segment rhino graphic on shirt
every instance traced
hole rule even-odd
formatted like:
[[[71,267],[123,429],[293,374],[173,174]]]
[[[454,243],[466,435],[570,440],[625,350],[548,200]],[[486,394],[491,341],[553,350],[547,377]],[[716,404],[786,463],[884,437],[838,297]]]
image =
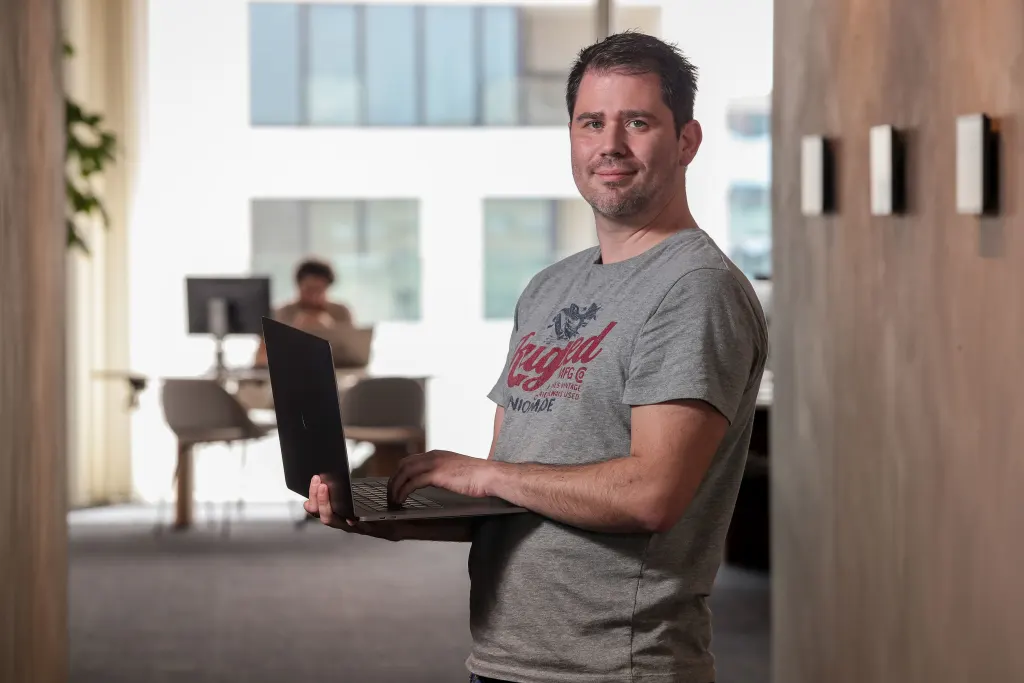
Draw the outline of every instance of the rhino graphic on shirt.
[[[574,303],[560,310],[554,317],[548,329],[554,328],[557,340],[568,341],[574,339],[579,335],[581,330],[589,322],[596,319],[597,313],[600,309],[596,303],[591,304],[587,309],[581,311],[580,307]]]

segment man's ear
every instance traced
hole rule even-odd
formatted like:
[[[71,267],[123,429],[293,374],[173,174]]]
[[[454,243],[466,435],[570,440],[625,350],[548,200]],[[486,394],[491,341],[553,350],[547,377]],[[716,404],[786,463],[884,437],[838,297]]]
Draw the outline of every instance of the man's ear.
[[[689,120],[681,129],[678,142],[678,148],[679,162],[680,166],[687,167],[691,164],[698,151],[702,141],[702,129],[698,121],[694,120]]]

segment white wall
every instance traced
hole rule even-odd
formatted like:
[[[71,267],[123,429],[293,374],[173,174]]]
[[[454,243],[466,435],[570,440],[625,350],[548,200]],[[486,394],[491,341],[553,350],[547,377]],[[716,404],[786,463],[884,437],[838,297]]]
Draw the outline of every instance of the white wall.
[[[735,144],[727,134],[726,115],[729,102],[735,99],[768,94],[772,86],[773,0],[671,0],[662,4],[662,38],[678,44],[685,54],[699,69],[699,83],[694,116],[701,122],[704,135],[703,147],[688,172],[688,195],[696,218],[724,249],[728,249],[727,230],[727,189],[731,180],[737,177],[737,168],[746,168],[736,155],[750,158],[750,178],[763,178],[768,169],[762,149],[756,145]]]
[[[212,343],[185,335],[184,277],[189,274],[243,274],[249,266],[250,199],[255,198],[333,197],[338,198],[414,197],[420,198],[423,320],[419,323],[379,325],[372,369],[382,373],[422,373],[432,376],[429,398],[429,445],[483,456],[487,451],[493,407],[484,396],[500,371],[507,346],[508,324],[482,320],[482,200],[486,197],[578,197],[570,173],[566,129],[252,129],[248,123],[248,1],[242,0],[149,0],[148,77],[139,183],[131,241],[131,344],[133,369],[158,376],[193,375],[209,369]],[[697,115],[719,124],[705,126],[706,146],[690,172],[694,211],[707,231],[717,238],[725,236],[725,177],[712,152],[724,136],[724,107],[743,71],[715,63],[719,60],[735,61],[734,49],[760,51],[746,33],[723,38],[717,31],[737,18],[730,0],[675,0],[662,7],[664,37],[678,41],[703,72]],[[147,392],[133,422],[133,461],[137,494],[150,501],[169,493],[174,446],[159,409],[158,391]],[[275,438],[251,451],[248,496],[262,500],[283,497]],[[198,498],[234,496],[234,484],[220,484],[234,473],[218,446],[197,457]],[[249,362],[255,341],[241,340],[228,346],[229,362]],[[765,29],[770,42],[770,1],[758,0],[767,6],[768,25],[745,19],[752,34]]]

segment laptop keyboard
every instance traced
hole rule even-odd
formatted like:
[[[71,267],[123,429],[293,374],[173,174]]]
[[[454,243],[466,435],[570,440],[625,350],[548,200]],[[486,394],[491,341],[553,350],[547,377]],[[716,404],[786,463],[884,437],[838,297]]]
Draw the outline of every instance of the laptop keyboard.
[[[397,509],[389,507],[387,499],[387,483],[383,481],[360,481],[352,483],[352,493],[355,502],[367,508],[377,511],[385,511],[389,509]],[[399,509],[438,509],[444,506],[430,499],[414,493],[410,495]]]

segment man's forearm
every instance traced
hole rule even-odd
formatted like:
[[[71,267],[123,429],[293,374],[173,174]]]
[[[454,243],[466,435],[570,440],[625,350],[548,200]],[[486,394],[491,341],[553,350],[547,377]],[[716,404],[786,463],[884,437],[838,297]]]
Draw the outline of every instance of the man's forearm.
[[[652,474],[644,472],[638,459],[632,456],[599,463],[575,466],[495,463],[489,494],[557,521],[591,531],[619,533],[654,532],[663,528],[662,506],[656,498],[656,489],[644,478]]]

